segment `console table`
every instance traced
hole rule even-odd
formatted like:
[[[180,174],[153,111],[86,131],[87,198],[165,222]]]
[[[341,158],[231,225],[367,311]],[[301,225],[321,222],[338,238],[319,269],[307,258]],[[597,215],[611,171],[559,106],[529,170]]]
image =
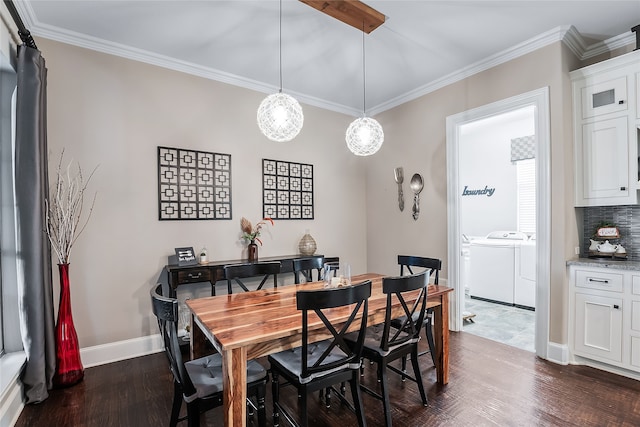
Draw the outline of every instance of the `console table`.
[[[165,268],[168,274],[168,279],[170,287],[170,293],[175,297],[177,287],[184,284],[206,282],[211,283],[212,295],[215,295],[215,283],[225,279],[224,274],[224,266],[232,264],[245,264],[250,262],[245,259],[235,260],[213,261],[207,263],[187,266],[180,266],[177,264],[168,264]],[[266,262],[272,262],[277,261],[281,262],[281,273],[289,273],[293,272],[293,260],[303,258],[316,258],[323,257],[323,255],[313,255],[309,256],[297,255],[286,255],[284,256],[262,257],[253,263]],[[326,262],[340,261],[338,257],[325,257]]]

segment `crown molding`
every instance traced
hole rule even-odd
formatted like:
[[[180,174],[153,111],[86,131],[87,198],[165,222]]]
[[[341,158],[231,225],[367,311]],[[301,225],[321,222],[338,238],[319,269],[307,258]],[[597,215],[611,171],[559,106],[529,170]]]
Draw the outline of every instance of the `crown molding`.
[[[583,60],[613,51],[614,50],[628,45],[635,44],[636,40],[635,35],[631,30],[622,34],[594,44],[585,49],[579,58]]]
[[[411,91],[369,109],[371,115],[378,114],[395,107],[462,80],[469,77],[537,50],[550,44],[563,40],[568,33],[572,33],[572,38],[580,36],[573,26],[560,26],[514,46],[497,53],[484,59]]]
[[[560,26],[452,73],[377,105],[367,109],[368,115],[373,116],[496,66],[510,61],[561,40],[580,60],[589,58],[635,42],[635,36],[631,31],[589,46],[574,26]],[[76,46],[197,76],[264,93],[274,93],[278,91],[278,87],[218,70],[117,43],[109,42],[104,40],[41,23],[37,19],[29,1],[14,2],[22,19],[33,35]],[[285,91],[302,103],[355,117],[361,116],[361,110],[300,93]]]

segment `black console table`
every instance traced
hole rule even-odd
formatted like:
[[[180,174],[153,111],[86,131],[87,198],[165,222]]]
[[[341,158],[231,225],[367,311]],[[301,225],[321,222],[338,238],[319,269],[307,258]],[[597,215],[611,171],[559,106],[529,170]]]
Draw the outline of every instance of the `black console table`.
[[[225,279],[224,274],[224,265],[250,263],[245,259],[241,260],[212,261],[207,263],[187,266],[180,266],[176,264],[169,264],[165,267],[168,277],[171,295],[175,296],[177,287],[184,284],[206,282],[211,283],[212,295],[215,295],[215,283]],[[314,255],[310,256],[296,255],[284,255],[286,256],[263,257],[254,262],[266,262],[281,261],[281,273],[289,273],[293,272],[293,260],[301,258],[316,258],[323,257],[323,255]],[[325,257],[326,262],[340,261],[338,257]]]

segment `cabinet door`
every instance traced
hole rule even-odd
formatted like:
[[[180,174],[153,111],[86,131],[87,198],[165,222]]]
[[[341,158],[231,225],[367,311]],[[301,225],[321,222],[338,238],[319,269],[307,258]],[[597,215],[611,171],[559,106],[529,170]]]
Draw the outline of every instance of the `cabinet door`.
[[[582,356],[621,363],[622,359],[622,299],[575,293],[575,353]]]
[[[624,76],[602,82],[588,84],[581,89],[582,115],[583,119],[594,117],[598,115],[627,110],[628,101],[627,82],[627,76]]]
[[[583,198],[587,201],[591,199],[613,198],[628,197],[635,194],[635,183],[630,183],[629,172],[629,153],[627,116],[605,120],[601,120],[584,124],[582,128],[582,170]]]

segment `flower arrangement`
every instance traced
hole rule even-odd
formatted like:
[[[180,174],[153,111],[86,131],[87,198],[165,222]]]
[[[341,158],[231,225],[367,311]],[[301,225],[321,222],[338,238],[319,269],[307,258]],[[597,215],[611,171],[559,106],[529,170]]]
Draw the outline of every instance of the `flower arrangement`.
[[[243,233],[242,238],[251,241],[255,240],[259,242],[262,247],[262,242],[259,238],[261,231],[262,227],[269,223],[273,226],[274,222],[270,217],[266,217],[255,225],[255,228],[251,222],[244,217],[241,217],[241,229]]]
[[[62,164],[64,153],[63,149],[58,166],[55,182],[50,191],[49,198],[45,199],[46,215],[46,233],[56,254],[60,264],[68,264],[72,246],[85,228],[91,216],[96,199],[97,193],[95,193],[87,214],[83,216],[84,197],[87,186],[97,168],[97,166],[85,180],[79,163],[75,172],[71,171],[71,162],[63,171]]]

